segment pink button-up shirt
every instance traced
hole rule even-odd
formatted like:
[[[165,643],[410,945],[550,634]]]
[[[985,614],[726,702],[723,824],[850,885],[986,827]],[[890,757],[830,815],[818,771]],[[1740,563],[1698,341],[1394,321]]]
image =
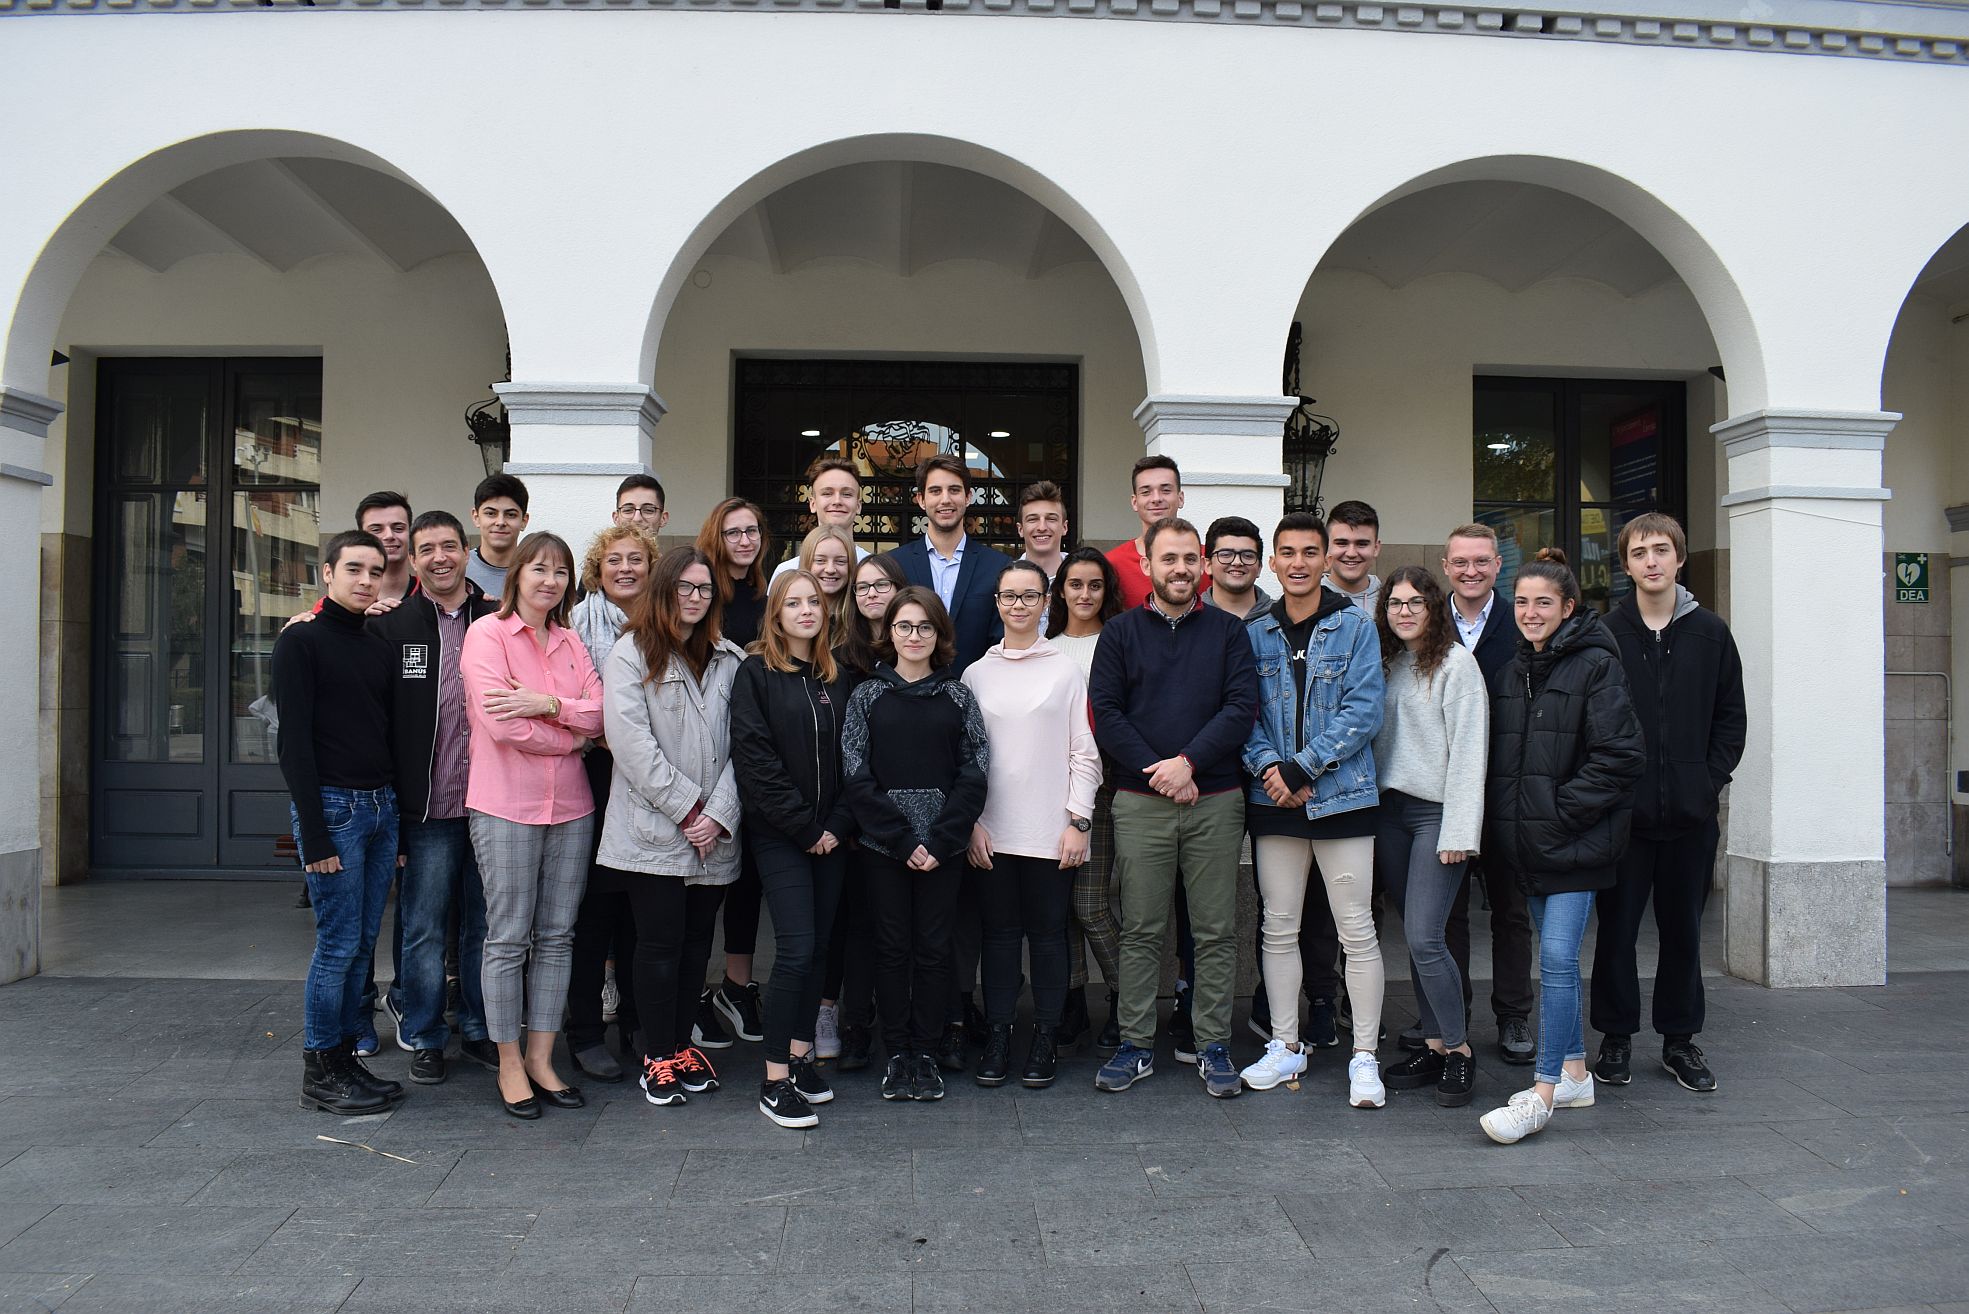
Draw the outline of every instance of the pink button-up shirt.
[[[469,809],[525,824],[554,824],[593,813],[593,797],[581,761],[572,751],[577,735],[595,739],[602,731],[602,683],[584,646],[571,629],[550,625],[545,650],[536,642],[534,630],[516,612],[507,616],[487,615],[471,625],[464,639],[462,665],[471,728],[470,773],[466,802]],[[486,692],[516,685],[560,699],[559,718],[494,719],[482,706]]]

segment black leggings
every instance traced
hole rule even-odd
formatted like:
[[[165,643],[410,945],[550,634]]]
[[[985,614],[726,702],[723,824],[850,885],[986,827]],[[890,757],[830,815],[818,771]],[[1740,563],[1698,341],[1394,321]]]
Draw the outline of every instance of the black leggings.
[[[950,862],[930,872],[911,871],[902,861],[864,850],[868,900],[874,923],[876,997],[887,1044],[896,1053],[930,1053],[940,1035],[950,994],[953,930],[964,865]]]
[[[727,887],[723,908],[725,954],[747,956],[755,954],[763,893],[756,858],[751,845],[744,843],[741,847],[740,875],[736,882]]]
[[[602,1044],[605,1030],[602,999],[608,960],[614,959],[619,997],[618,1024],[624,1036],[633,1034],[639,1022],[633,963],[637,940],[636,925],[623,881],[631,878],[594,864],[595,851],[591,850],[589,880],[577,913],[570,954],[566,1036],[570,1052]],[[594,848],[598,850],[612,783],[612,758],[605,749],[593,749],[583,761],[595,802]]]
[[[763,1023],[766,1061],[788,1063],[793,1040],[812,1045],[825,971],[825,956],[845,874],[847,853],[840,847],[825,855],[809,854],[779,833],[761,826],[746,826],[744,838],[755,857],[763,892],[772,913],[776,949],[771,977],[765,991]]]
[[[726,886],[687,885],[680,876],[626,874],[627,899],[633,911],[636,934],[634,984],[646,1058],[669,1058],[690,1043],[691,1031],[707,969],[716,918]]]
[[[870,1026],[874,1015],[873,929],[867,901],[864,865],[859,852],[850,855],[829,946],[822,998],[838,1001],[841,1025]]]
[[[1029,943],[1035,1024],[1048,1027],[1059,1025],[1070,973],[1067,932],[1075,871],[1061,868],[1057,859],[995,853],[991,869],[971,871],[981,918],[982,963],[986,1018],[993,1026],[1012,1024],[1020,991],[1022,949]]]

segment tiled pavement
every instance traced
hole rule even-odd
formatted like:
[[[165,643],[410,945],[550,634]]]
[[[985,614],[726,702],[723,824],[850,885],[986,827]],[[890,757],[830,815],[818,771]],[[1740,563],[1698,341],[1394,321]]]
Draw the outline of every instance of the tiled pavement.
[[[1055,1089],[983,1091],[958,1078],[941,1106],[881,1104],[873,1071],[842,1077],[816,1131],[781,1132],[755,1112],[756,1046],[723,1052],[728,1088],[678,1109],[650,1108],[631,1086],[590,1086],[591,1107],[522,1125],[499,1112],[488,1073],[461,1070],[386,1117],[343,1121],[297,1109],[299,985],[277,980],[44,976],[0,990],[0,1309],[84,1311],[806,1311],[1601,1310],[1968,1309],[1969,1271],[1969,1045],[1959,1026],[1969,971],[1914,971],[1879,989],[1773,992],[1713,976],[1707,1048],[1723,1080],[1716,1096],[1685,1094],[1639,1050],[1636,1081],[1516,1148],[1491,1145],[1474,1121],[1523,1077],[1486,1058],[1471,1109],[1441,1111],[1426,1092],[1394,1092],[1385,1111],[1348,1110],[1341,1051],[1320,1055],[1304,1087],[1211,1102],[1189,1069],[1162,1058],[1155,1077],[1118,1097],[1091,1090],[1092,1058],[1069,1060]],[[1935,953],[1969,941],[1969,894],[1896,895],[1896,921],[1917,920]],[[1391,986],[1390,1018],[1407,1017],[1407,984]],[[390,1047],[375,1066],[401,1078],[405,1055]]]

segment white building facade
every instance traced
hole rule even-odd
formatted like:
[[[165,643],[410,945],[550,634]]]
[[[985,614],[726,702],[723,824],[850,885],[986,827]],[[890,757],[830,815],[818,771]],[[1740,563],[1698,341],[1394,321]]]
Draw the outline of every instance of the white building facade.
[[[1969,6],[1793,3],[1750,21],[1709,0],[1582,13],[1258,0],[838,0],[655,2],[0,0],[0,179],[0,544],[0,590],[37,623],[0,633],[0,739],[17,745],[0,798],[0,981],[37,971],[39,887],[92,874],[273,872],[286,809],[254,704],[273,627],[308,600],[313,543],[383,486],[463,516],[483,467],[460,416],[498,384],[536,527],[585,542],[627,471],[658,473],[680,538],[728,491],[791,503],[799,441],[923,420],[1011,482],[1045,471],[1068,485],[1076,538],[1105,545],[1133,533],[1126,470],[1146,450],[1181,461],[1192,520],[1239,513],[1269,528],[1283,505],[1281,348],[1300,325],[1302,390],[1341,428],[1321,492],[1380,510],[1385,565],[1436,561],[1445,530],[1477,515],[1600,561],[1621,515],[1655,504],[1687,517],[1691,587],[1735,627],[1752,707],[1749,750],[1730,795],[1723,871],[1730,971],[1775,986],[1884,980],[1886,885],[1951,880],[1965,747],[1948,713],[1969,649],[1955,644],[1951,560],[1968,557],[1969,426]]]

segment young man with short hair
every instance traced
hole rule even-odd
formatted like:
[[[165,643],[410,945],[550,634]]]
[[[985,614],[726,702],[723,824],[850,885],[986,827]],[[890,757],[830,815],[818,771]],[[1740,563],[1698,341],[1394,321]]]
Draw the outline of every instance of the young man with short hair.
[[[1130,504],[1143,529],[1135,538],[1116,546],[1106,554],[1116,570],[1123,606],[1133,609],[1146,604],[1152,592],[1146,540],[1151,526],[1179,514],[1185,503],[1179,468],[1173,459],[1160,454],[1139,458],[1132,467]],[[1206,562],[1197,590],[1208,591],[1213,584]]]
[[[1203,593],[1204,604],[1222,609],[1242,621],[1268,610],[1273,600],[1264,588],[1257,583],[1262,567],[1264,541],[1262,533],[1254,523],[1244,517],[1228,516],[1213,521],[1205,534],[1205,556],[1214,578],[1212,586]]]
[[[952,672],[960,674],[1003,636],[995,601],[998,574],[1011,560],[999,551],[969,540],[966,525],[972,494],[970,471],[959,458],[941,453],[923,460],[917,467],[914,500],[927,520],[925,536],[898,548],[892,554],[910,583],[931,588],[943,603],[955,628],[957,655]]]
[[[808,508],[817,526],[837,526],[847,531],[851,539],[862,505],[862,485],[859,473],[853,463],[841,457],[829,455],[818,458],[809,468],[807,478],[809,487]],[[789,556],[774,569],[767,587],[782,574],[797,569],[802,535],[794,535],[788,544]],[[869,555],[867,549],[856,544],[857,564]]]
[[[1508,1065],[1527,1066],[1536,1058],[1530,1020],[1534,1002],[1531,978],[1533,931],[1525,895],[1513,876],[1484,863],[1482,853],[1473,853],[1468,860],[1469,875],[1453,902],[1446,926],[1446,942],[1462,976],[1466,1012],[1472,1003],[1469,909],[1472,885],[1481,880],[1488,896],[1492,950],[1492,1011],[1497,1024],[1499,1054]],[[1488,686],[1516,652],[1518,637],[1511,598],[1496,587],[1502,560],[1496,534],[1491,527],[1474,521],[1450,531],[1442,560],[1459,641],[1472,653]],[[1404,1049],[1423,1048],[1419,1022],[1401,1035]]]
[[[399,492],[383,490],[366,495],[358,505],[355,518],[356,528],[372,535],[382,544],[386,558],[386,570],[379,591],[379,601],[393,601],[407,597],[416,586],[409,560],[409,530],[413,515],[408,497]]]
[[[1335,506],[1327,519],[1328,547],[1328,569],[1325,583],[1362,609],[1372,619],[1375,615],[1382,580],[1372,572],[1381,548],[1378,513],[1369,505],[1359,500],[1347,500]]]
[[[1036,565],[1044,574],[1049,597],[1056,577],[1064,559],[1068,524],[1064,494],[1056,483],[1049,480],[1041,480],[1022,488],[1019,498],[1018,534],[1025,550],[1019,559]],[[1043,637],[1048,631],[1047,610],[1043,607],[1038,630]]]
[[[460,1053],[495,1071],[498,1057],[486,1029],[480,975],[485,928],[484,896],[467,828],[464,800],[469,771],[469,725],[460,659],[465,632],[473,621],[498,609],[467,576],[465,528],[452,514],[439,510],[419,515],[409,530],[410,558],[419,583],[418,593],[389,614],[370,618],[368,631],[390,645],[392,682],[392,746],[399,811],[399,848],[405,856],[397,907],[397,986],[392,990],[399,1046],[412,1051],[410,1079],[421,1084],[437,1084],[446,1077],[446,940],[453,909],[457,909]]]
[[[1153,595],[1146,604],[1129,609],[1105,624],[1093,661],[1090,689],[1097,743],[1117,767],[1114,828],[1121,932],[1118,1002],[1123,1044],[1097,1073],[1097,1089],[1119,1092],[1152,1073],[1164,941],[1175,885],[1181,880],[1188,904],[1194,940],[1193,1022],[1199,1072],[1210,1096],[1232,1098],[1242,1087],[1228,1048],[1236,970],[1236,885],[1245,814],[1240,754],[1258,711],[1258,675],[1243,623],[1220,609],[1203,607],[1198,596],[1204,580],[1202,539],[1192,524],[1171,516],[1150,527],[1145,540]]]
[[[502,473],[484,478],[475,488],[471,519],[480,536],[479,542],[467,558],[466,569],[469,577],[487,597],[497,601],[502,598],[507,571],[529,519],[528,511],[529,495],[525,484],[515,476]]]
[[[349,1116],[383,1111],[402,1097],[400,1084],[375,1078],[353,1054],[367,972],[397,860],[398,821],[391,742],[390,652],[385,642],[366,632],[364,614],[376,600],[388,562],[379,540],[359,530],[335,534],[323,548],[321,577],[326,598],[316,623],[286,627],[275,642],[272,657],[273,693],[281,713],[277,757],[288,790],[293,831],[314,909],[316,940],[304,994],[304,1066],[301,1106]]]
[[[1591,1024],[1604,1034],[1594,1075],[1616,1086],[1631,1081],[1631,1040],[1641,1021],[1636,946],[1642,914],[1652,896],[1660,944],[1652,1007],[1653,1028],[1663,1037],[1662,1066],[1687,1090],[1712,1093],[1718,1084],[1695,1040],[1706,1022],[1700,957],[1702,924],[1719,842],[1718,801],[1744,751],[1748,722],[1741,661],[1728,626],[1676,581],[1687,555],[1684,529],[1672,516],[1649,511],[1623,525],[1617,543],[1619,560],[1635,587],[1608,616],[1647,745],[1647,767],[1634,795],[1632,837],[1617,867],[1617,884],[1598,901],[1599,926],[1591,985]]]
[[[618,485],[614,510],[611,517],[612,523],[617,526],[632,525],[641,529],[653,539],[668,522],[664,487],[652,474],[636,473],[626,476]]]

